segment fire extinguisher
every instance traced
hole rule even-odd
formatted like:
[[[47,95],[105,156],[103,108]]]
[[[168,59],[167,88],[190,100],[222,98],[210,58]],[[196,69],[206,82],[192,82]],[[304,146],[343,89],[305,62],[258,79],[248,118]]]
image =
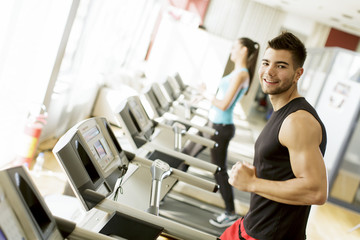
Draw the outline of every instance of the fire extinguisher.
[[[43,128],[46,123],[47,117],[46,106],[42,105],[36,110],[30,110],[27,117],[22,136],[22,140],[20,143],[18,155],[17,159],[14,165],[24,165],[29,168],[31,162],[33,159],[37,149],[39,141],[40,136]]]

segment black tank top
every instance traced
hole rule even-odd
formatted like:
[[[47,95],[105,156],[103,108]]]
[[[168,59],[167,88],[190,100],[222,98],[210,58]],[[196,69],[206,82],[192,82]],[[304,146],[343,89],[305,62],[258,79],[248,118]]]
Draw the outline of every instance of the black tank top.
[[[282,123],[288,115],[299,110],[305,110],[312,114],[320,124],[322,129],[322,141],[319,147],[324,156],[326,145],[326,133],[325,128],[314,108],[302,97],[294,99],[277,111],[274,112],[255,143],[255,148],[254,165],[256,168],[256,173],[259,178],[281,181],[296,178],[291,168],[288,149],[280,144],[278,136]],[[276,202],[252,193],[249,211],[245,217],[244,224],[246,232],[254,238],[265,240],[301,240],[306,239],[305,233],[307,221],[310,210],[310,206],[306,206],[290,205]]]

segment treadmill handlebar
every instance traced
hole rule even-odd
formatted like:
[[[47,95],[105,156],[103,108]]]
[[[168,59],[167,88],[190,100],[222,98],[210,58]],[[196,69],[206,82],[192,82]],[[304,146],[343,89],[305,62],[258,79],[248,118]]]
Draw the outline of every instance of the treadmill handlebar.
[[[216,192],[218,191],[219,187],[219,185],[203,179],[193,175],[187,173],[177,169],[173,169],[173,174],[171,174],[179,180],[198,187],[215,193]]]
[[[55,221],[58,228],[63,238],[67,238],[74,230],[76,228],[76,224],[75,223],[59,217],[55,216],[54,217]]]
[[[184,119],[174,114],[170,113],[166,113],[165,115],[164,113],[164,117],[169,120],[173,120],[173,121],[177,122],[193,127],[197,129],[201,132],[206,133],[210,135],[217,135],[218,133],[216,130],[210,127],[206,126],[202,126],[194,123],[186,119]]]
[[[219,144],[214,141],[200,136],[187,133],[185,133],[184,136],[186,138],[193,142],[195,142],[207,147],[212,148],[214,148],[218,146],[218,145]]]
[[[158,160],[154,160],[152,164],[150,169],[152,177],[151,195],[150,200],[150,206],[148,210],[148,212],[153,214],[155,215],[159,215],[160,197],[162,180],[169,176],[171,174],[172,170],[168,163],[165,162],[157,159]]]
[[[170,176],[175,178],[179,180],[208,191],[215,192],[219,189],[219,185],[210,181],[204,179],[187,173],[176,169],[172,169],[172,172]],[[147,166],[152,166],[153,161],[148,159],[137,156],[133,159],[133,161],[138,162]]]
[[[89,189],[85,189],[83,193],[83,198],[84,196],[85,201],[95,204],[95,205],[99,203],[107,197],[103,195],[94,191],[94,190]]]
[[[136,156],[134,153],[124,150],[123,150],[126,156],[129,161],[132,161]]]
[[[153,161],[150,169],[152,176],[153,180],[161,181],[167,177],[171,174],[172,170],[168,163],[165,162],[157,159]]]
[[[218,144],[214,141],[204,137],[192,134],[185,132],[183,135],[184,140],[185,138],[193,142],[198,143],[206,147],[213,148],[218,146]],[[173,131],[172,127],[162,123],[158,122],[158,127],[160,127],[165,130],[172,132],[174,132]]]
[[[221,169],[220,167],[216,165],[206,161],[204,161],[181,152],[170,149],[157,144],[154,144],[150,142],[149,144],[148,142],[148,146],[166,154],[170,155],[185,161],[186,164],[203,170],[208,171],[214,174],[220,171]]]

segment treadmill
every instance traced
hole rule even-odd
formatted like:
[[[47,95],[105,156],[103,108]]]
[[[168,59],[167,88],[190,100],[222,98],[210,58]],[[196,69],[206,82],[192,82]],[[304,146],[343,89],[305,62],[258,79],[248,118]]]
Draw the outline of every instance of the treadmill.
[[[174,142],[171,129],[167,129],[169,133],[164,138],[160,137],[160,141],[156,141],[160,133],[155,131],[159,124],[149,119],[142,106],[138,97],[132,96],[122,103],[117,109],[118,114],[115,116],[124,132],[126,137],[133,149],[139,155],[151,159],[159,158],[168,163],[174,168],[178,168],[184,163],[189,164],[192,170],[188,173],[215,183],[213,174],[220,170],[219,167],[206,161],[198,159],[174,150]],[[170,191],[162,203],[160,210],[160,215],[168,218],[196,228],[208,233],[219,236],[226,229],[220,229],[213,226],[209,223],[209,219],[213,218],[215,214],[220,214],[224,210],[215,206],[198,200],[187,195],[182,194],[178,191]],[[206,192],[201,193],[210,197],[215,193]],[[200,170],[194,174],[194,169]]]
[[[201,229],[164,216],[162,210],[168,194],[176,183],[183,182],[193,185],[201,189],[212,192],[217,190],[218,186],[214,183],[178,170],[160,159],[150,160],[128,151],[122,149],[106,119],[101,117],[94,117],[80,122],[71,128],[56,144],[53,150],[55,156],[66,173],[71,186],[76,196],[87,211],[98,211],[105,213],[104,217],[110,226],[119,221],[123,224],[118,227],[120,237],[127,238],[127,234],[142,234],[129,239],[155,239],[159,236],[166,236],[175,239],[217,239],[218,234],[212,234]],[[95,226],[97,219],[93,217],[85,218],[83,226]],[[189,215],[187,219],[193,217]]]

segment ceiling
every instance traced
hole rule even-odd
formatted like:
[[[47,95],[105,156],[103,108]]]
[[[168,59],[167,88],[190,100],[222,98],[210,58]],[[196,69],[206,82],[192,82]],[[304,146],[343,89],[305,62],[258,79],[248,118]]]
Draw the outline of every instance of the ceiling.
[[[360,37],[360,0],[254,0],[254,1],[277,8],[290,13],[309,18],[328,25],[337,29]]]

